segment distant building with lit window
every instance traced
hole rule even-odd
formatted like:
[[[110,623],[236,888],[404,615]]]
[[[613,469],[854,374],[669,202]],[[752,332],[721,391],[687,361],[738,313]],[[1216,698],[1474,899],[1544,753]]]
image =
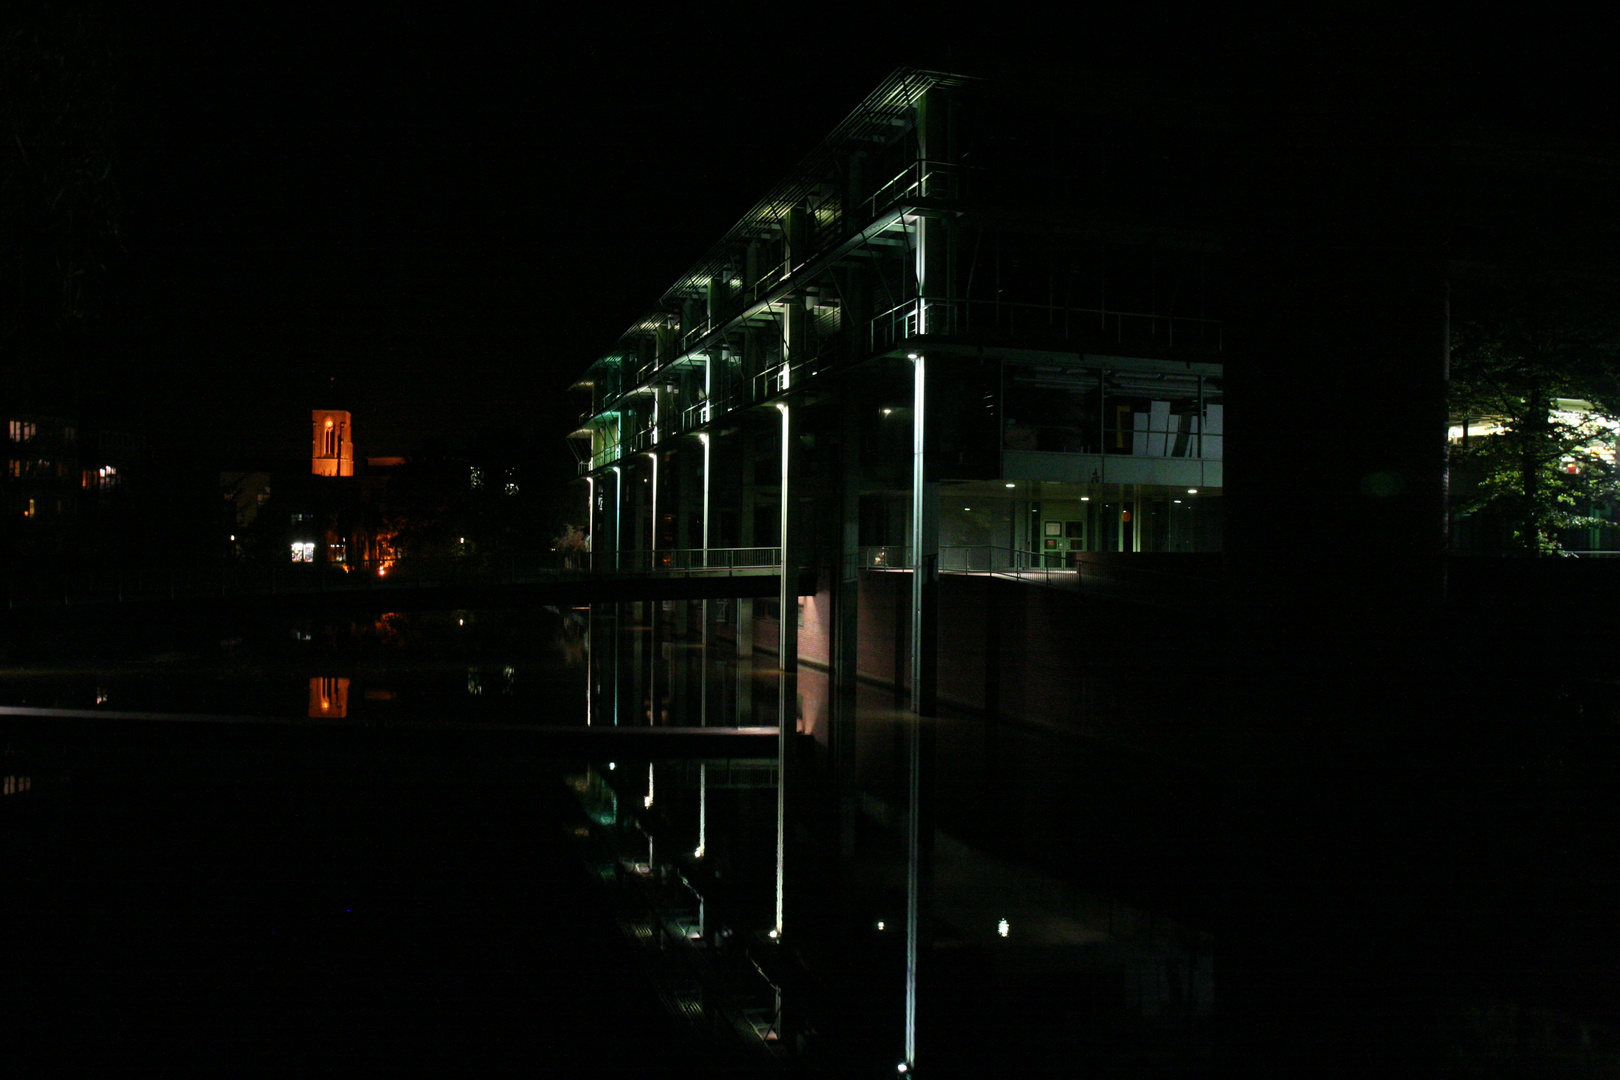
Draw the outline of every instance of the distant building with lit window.
[[[13,410],[6,416],[4,436],[4,473],[0,477],[0,504],[6,548],[13,557],[76,559],[115,552],[124,538],[118,534],[130,506],[130,480],[140,474],[146,451],[144,437],[69,415]]]
[[[274,469],[221,471],[218,478],[222,512],[218,522],[222,550],[228,557],[278,563],[318,564],[349,569],[375,567],[392,560],[391,533],[383,524],[379,505],[391,471],[404,461],[398,456],[369,457],[357,471],[352,415],[346,410],[316,409],[311,411],[312,437],[309,470],[291,460]]]

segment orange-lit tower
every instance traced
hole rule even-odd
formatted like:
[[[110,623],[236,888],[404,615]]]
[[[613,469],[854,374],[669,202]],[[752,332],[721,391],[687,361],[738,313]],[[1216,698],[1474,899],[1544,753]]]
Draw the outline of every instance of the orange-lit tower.
[[[347,411],[317,409],[312,412],[312,473],[319,476],[334,477],[354,476],[354,464],[351,419]]]

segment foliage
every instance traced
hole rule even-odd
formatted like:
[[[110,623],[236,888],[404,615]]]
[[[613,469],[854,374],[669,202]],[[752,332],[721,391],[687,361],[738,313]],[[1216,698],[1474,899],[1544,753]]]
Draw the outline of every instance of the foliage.
[[[113,135],[116,104],[112,51],[93,13],[41,6],[0,30],[0,113],[6,121],[6,136],[0,143],[0,344],[27,354],[47,348],[64,334],[84,328],[100,314],[108,257],[117,249],[120,197],[113,179]]]
[[[552,542],[555,550],[570,554],[588,551],[588,537],[582,528],[574,524],[570,523],[564,525],[563,530]]]
[[[382,501],[382,515],[386,530],[392,534],[395,550],[404,556],[415,558],[441,558],[458,556],[465,551],[460,539],[465,536],[471,512],[467,465],[463,459],[450,453],[441,444],[429,443],[408,459],[407,463],[391,477]]]
[[[557,529],[566,529],[562,520],[569,503],[567,456],[556,440],[543,443],[537,433],[526,430],[491,430],[478,433],[463,449],[432,442],[413,454],[391,480],[383,499],[383,512],[401,555],[412,558],[437,557],[525,558],[547,552]]]
[[[1611,525],[1620,485],[1614,454],[1620,425],[1620,299],[1613,282],[1544,272],[1512,279],[1478,282],[1460,290],[1452,341],[1452,424],[1487,433],[1469,435],[1452,447],[1453,507],[1458,516],[1500,521],[1510,550],[1523,554],[1544,554],[1560,550],[1560,532]]]

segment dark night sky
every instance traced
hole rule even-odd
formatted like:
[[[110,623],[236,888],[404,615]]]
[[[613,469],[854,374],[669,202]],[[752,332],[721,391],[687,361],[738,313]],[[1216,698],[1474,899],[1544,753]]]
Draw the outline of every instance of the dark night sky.
[[[161,412],[183,411],[189,434],[227,465],[303,453],[308,410],[338,395],[354,410],[361,452],[408,452],[432,434],[455,440],[485,426],[526,426],[560,440],[574,412],[562,388],[893,67],[1026,62],[1118,69],[1145,83],[1218,93],[1233,80],[1268,80],[1284,96],[1298,50],[1242,28],[1117,19],[1067,31],[1029,20],[856,34],[853,16],[819,23],[804,12],[723,20],[686,14],[630,20],[569,14],[404,16],[399,9],[338,16],[278,8],[183,18],[110,14],[121,107],[118,171],[124,248],[117,361]],[[1596,54],[1575,32],[1529,34],[1509,22],[1448,30],[1449,50],[1434,58],[1464,110],[1538,124],[1586,97],[1563,121],[1576,127],[1602,85]],[[1379,49],[1412,48],[1408,40],[1360,33],[1346,68],[1377,74]],[[1290,30],[1322,56],[1338,56],[1339,27]]]
[[[147,23],[122,30],[125,110],[120,178],[135,320],[142,328],[136,358],[192,412],[192,430],[239,457],[302,450],[303,427],[330,377],[354,411],[362,451],[409,451],[430,433],[454,439],[485,426],[540,425],[561,440],[573,407],[560,405],[561,390],[696,257],[902,57],[891,46],[782,53],[724,66],[692,61],[706,47],[700,32],[656,23],[604,33],[569,32],[542,18],[316,20],[269,13],[253,21]]]

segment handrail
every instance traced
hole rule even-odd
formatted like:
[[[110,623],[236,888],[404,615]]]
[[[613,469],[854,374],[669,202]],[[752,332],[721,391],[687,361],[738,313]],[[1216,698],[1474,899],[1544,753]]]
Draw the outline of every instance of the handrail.
[[[1174,347],[1178,333],[1184,345],[1190,343],[1221,351],[1223,321],[1203,317],[994,300],[910,297],[867,320],[869,346],[877,352],[895,347],[901,340],[922,333],[944,334],[997,329],[1015,333],[1033,326],[1035,335],[1064,341],[1096,335],[1122,343],[1134,332],[1163,340],[1166,347]],[[928,324],[924,329],[918,326],[919,305],[927,308]]]
[[[1131,553],[1057,552],[1031,551],[993,545],[948,545],[939,547],[936,566],[941,573],[989,575],[1073,589],[1084,586],[1117,583],[1127,579],[1139,583],[1149,582],[1175,588],[1193,588],[1214,584],[1207,576],[1180,573],[1118,561],[1130,558]],[[908,546],[862,546],[854,557],[856,568],[871,571],[911,571],[915,566]]]
[[[352,564],[227,565],[90,571],[8,580],[5,589],[6,606],[13,609],[106,603],[319,593],[360,592],[407,588],[480,585],[513,585],[596,577],[725,576],[781,571],[782,555],[780,547],[642,550],[619,552],[549,552],[492,559],[478,556],[425,557]]]

